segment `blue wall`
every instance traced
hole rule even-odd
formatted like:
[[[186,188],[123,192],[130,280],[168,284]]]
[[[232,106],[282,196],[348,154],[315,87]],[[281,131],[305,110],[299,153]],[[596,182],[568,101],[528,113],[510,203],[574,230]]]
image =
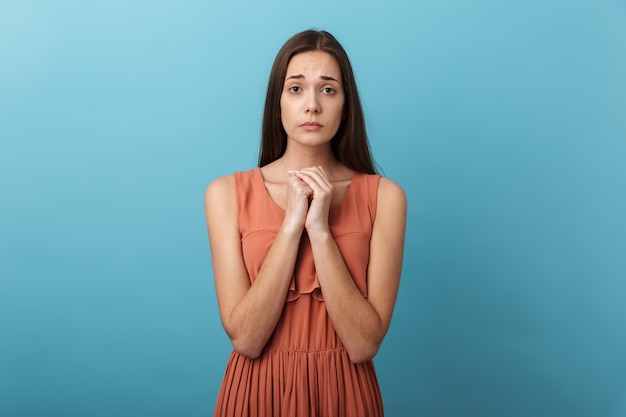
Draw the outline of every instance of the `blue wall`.
[[[385,174],[405,187],[410,202],[405,266],[395,317],[376,362],[388,416],[507,416],[626,417],[626,36],[626,3],[615,0],[506,2],[486,0],[306,2],[100,1],[49,2],[0,0],[0,415],[10,417],[69,416],[205,416],[211,413],[230,347],[220,324],[213,287],[202,201],[205,186],[214,178],[255,165],[265,85],[273,57],[288,36],[313,26],[334,32],[351,56],[364,102],[374,153]]]

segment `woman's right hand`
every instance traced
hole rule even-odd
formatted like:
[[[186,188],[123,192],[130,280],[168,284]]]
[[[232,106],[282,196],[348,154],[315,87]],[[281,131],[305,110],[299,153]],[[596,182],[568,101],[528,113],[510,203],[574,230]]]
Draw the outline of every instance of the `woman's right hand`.
[[[308,212],[310,199],[312,196],[313,191],[307,184],[296,176],[294,172],[288,171],[286,198],[285,216],[283,226],[294,231],[301,231],[304,229],[306,217]]]

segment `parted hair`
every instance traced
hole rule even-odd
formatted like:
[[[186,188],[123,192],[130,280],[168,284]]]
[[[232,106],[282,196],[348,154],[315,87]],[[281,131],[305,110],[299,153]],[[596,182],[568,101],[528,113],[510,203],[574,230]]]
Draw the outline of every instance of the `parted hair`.
[[[337,132],[330,142],[333,153],[337,160],[349,168],[359,172],[372,174],[376,172],[367,137],[363,112],[351,64],[345,50],[332,34],[326,31],[306,30],[295,35],[288,40],[279,51],[274,61],[269,79],[263,117],[261,144],[259,156],[259,168],[279,159],[284,153],[287,145],[287,135],[283,127],[280,117],[280,100],[285,80],[288,64],[295,55],[306,52],[315,51],[321,51],[330,54],[336,61],[340,67],[345,98],[344,109],[344,117]]]

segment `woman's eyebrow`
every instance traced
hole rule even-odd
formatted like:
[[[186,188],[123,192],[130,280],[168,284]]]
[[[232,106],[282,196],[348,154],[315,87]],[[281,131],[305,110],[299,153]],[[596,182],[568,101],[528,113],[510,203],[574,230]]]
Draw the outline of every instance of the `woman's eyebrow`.
[[[319,78],[325,81],[334,81],[338,83],[339,83],[339,81],[333,77],[324,75],[323,75]],[[301,74],[297,74],[299,75],[293,75],[286,78],[286,80],[295,79],[305,79],[305,76]]]

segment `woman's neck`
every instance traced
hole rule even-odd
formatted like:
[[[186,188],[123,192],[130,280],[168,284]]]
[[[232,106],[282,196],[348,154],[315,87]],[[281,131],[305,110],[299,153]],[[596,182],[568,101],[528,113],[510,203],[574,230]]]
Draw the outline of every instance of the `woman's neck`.
[[[340,180],[344,180],[351,177],[353,172],[336,159],[331,150],[330,145],[314,147],[310,146],[290,146],[289,143],[283,156],[271,164],[273,168],[280,172],[284,172],[317,166],[321,166],[324,170],[331,181]]]
[[[315,166],[320,166],[327,170],[333,170],[340,164],[333,154],[329,143],[322,146],[305,146],[292,144],[288,144],[285,152],[280,159],[282,166],[288,169],[293,169],[295,170]]]

